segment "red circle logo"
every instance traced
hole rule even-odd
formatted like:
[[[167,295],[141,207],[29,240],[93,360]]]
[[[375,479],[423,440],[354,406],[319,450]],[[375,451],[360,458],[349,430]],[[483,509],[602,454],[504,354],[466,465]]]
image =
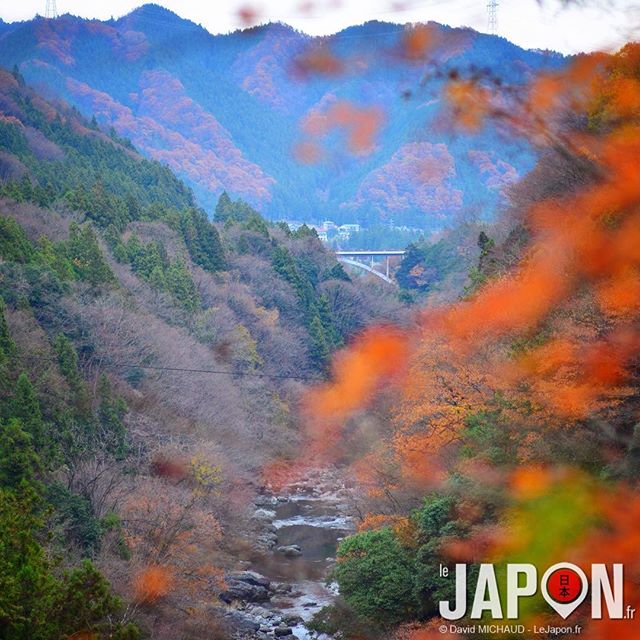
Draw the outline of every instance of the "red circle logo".
[[[547,591],[550,597],[555,601],[561,604],[568,604],[574,602],[581,594],[583,588],[581,576],[571,568],[558,568],[549,577],[547,581]]]

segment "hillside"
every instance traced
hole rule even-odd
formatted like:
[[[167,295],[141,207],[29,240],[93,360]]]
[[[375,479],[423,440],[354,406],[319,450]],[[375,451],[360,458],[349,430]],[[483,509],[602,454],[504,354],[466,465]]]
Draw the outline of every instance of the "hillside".
[[[562,56],[522,50],[503,39],[434,24],[426,25],[436,43],[428,59],[413,59],[405,50],[406,31],[401,25],[373,22],[341,32],[327,39],[314,39],[279,23],[218,37],[156,5],[146,5],[117,20],[102,22],[65,15],[55,20],[41,19],[6,25],[0,31],[0,63],[7,68],[17,65],[27,80],[68,101],[90,117],[94,113],[100,125],[130,139],[145,155],[166,163],[194,189],[198,203],[210,213],[223,190],[254,205],[270,218],[312,221],[358,222],[367,226],[381,222],[434,230],[463,217],[490,218],[503,200],[503,190],[531,168],[535,159],[530,147],[489,125],[472,134],[453,135],[439,97],[449,72],[494,73],[507,83],[522,84],[539,70],[564,64]],[[354,115],[372,129],[359,141],[350,124]]]
[[[356,286],[306,226],[293,235],[287,228],[271,225],[245,203],[221,197],[213,225],[195,204],[191,191],[164,166],[142,158],[126,139],[105,132],[66,104],[48,101],[27,86],[21,74],[0,70],[0,415],[0,532],[6,544],[0,558],[2,576],[30,574],[36,583],[29,598],[7,585],[0,594],[0,611],[11,611],[9,637],[57,638],[91,630],[105,638],[138,639],[138,624],[150,638],[199,638],[217,622],[211,607],[222,587],[222,574],[246,552],[249,506],[257,490],[263,465],[293,457],[300,437],[295,408],[304,385],[325,375],[330,355],[368,323],[403,318],[403,308],[386,290],[362,281]],[[20,538],[28,540],[29,554],[9,552]],[[163,607],[150,611],[144,607],[161,595],[166,597]]]

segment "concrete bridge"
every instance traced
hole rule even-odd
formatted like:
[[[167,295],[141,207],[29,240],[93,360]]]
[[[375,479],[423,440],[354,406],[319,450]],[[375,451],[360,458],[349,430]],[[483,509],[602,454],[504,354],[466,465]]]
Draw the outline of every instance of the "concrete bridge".
[[[340,250],[335,252],[338,260],[343,263],[366,271],[393,285],[397,283],[390,277],[389,264],[389,258],[395,256],[403,256],[406,250],[346,250],[344,251]],[[380,258],[386,258],[385,274],[374,268],[375,261]],[[369,264],[363,261],[369,259]]]

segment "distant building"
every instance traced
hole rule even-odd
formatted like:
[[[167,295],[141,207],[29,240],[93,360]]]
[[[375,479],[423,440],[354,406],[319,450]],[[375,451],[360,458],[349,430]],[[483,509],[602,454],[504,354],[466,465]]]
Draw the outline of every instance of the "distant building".
[[[339,227],[339,230],[344,233],[352,234],[353,233],[357,233],[361,230],[361,226],[358,224],[353,223],[355,224],[344,224]]]
[[[322,223],[322,227],[323,227],[325,231],[327,231],[331,229],[335,229],[337,228],[336,224],[332,221],[328,220],[326,220]]]
[[[328,236],[326,231],[318,231],[318,236],[321,241],[326,242],[328,241]]]

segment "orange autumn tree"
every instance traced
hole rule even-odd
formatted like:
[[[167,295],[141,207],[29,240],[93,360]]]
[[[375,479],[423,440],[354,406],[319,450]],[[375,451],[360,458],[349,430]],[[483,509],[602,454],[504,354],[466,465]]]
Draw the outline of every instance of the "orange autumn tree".
[[[412,329],[389,336],[398,359],[393,363],[367,357],[376,334],[368,331],[337,359],[333,382],[312,390],[307,405],[312,408],[309,435],[325,449],[340,450],[352,416],[379,401],[381,389],[394,388],[397,397],[385,429],[356,466],[371,491],[390,494],[412,484],[428,489],[444,487],[454,473],[501,493],[505,519],[522,507],[519,495],[504,487],[510,468],[531,464],[592,464],[624,480],[604,487],[593,479],[591,493],[598,506],[594,518],[582,523],[580,545],[583,561],[627,562],[632,602],[640,576],[633,548],[638,510],[617,517],[599,496],[620,505],[623,499],[634,505],[637,498],[630,487],[638,472],[629,461],[629,453],[637,450],[634,426],[638,410],[636,366],[640,335],[640,191],[640,45],[628,45],[614,56],[581,56],[564,70],[539,76],[524,89],[505,88],[488,77],[454,78],[444,91],[454,117],[462,127],[478,128],[490,119],[541,148],[544,163],[549,156],[562,159],[568,174],[553,188],[543,186],[529,204],[514,211],[515,233],[521,237],[518,263],[489,273],[485,284],[464,300],[420,312]],[[514,454],[494,473],[487,467],[493,460],[483,449],[468,450],[469,424],[484,420],[488,414],[500,434],[509,436]],[[588,637],[605,637],[611,621],[592,622]],[[393,524],[392,513],[371,514],[366,523]],[[635,638],[628,625],[616,624],[616,638]],[[598,453],[588,460],[576,451],[596,442]],[[414,638],[430,636],[431,627],[408,632]],[[554,515],[574,525],[564,509]],[[604,540],[613,553],[601,553],[598,547]],[[507,558],[493,549],[491,559]],[[474,546],[489,553],[487,544]]]
[[[497,97],[465,80],[457,87],[481,104],[486,117],[504,118],[509,126],[539,136],[543,119],[549,144],[559,153],[572,153],[573,161],[585,167],[586,186],[536,203],[525,213],[523,225],[531,238],[517,267],[494,277],[473,296],[456,303],[421,313],[415,330],[392,338],[397,345],[411,344],[410,357],[396,366],[414,367],[402,394],[407,402],[398,409],[414,422],[410,413],[418,397],[425,405],[421,418],[428,418],[439,392],[428,394],[427,381],[437,390],[449,370],[465,371],[474,365],[484,372],[475,375],[494,382],[485,386],[485,397],[508,383],[515,390],[518,384],[526,384],[552,412],[572,418],[585,417],[609,393],[617,394],[630,372],[628,367],[635,352],[637,304],[632,292],[639,281],[640,182],[637,178],[637,159],[640,148],[640,123],[629,115],[629,90],[640,91],[637,80],[622,83],[616,78],[636,49],[630,45],[613,59],[605,73],[600,55],[580,60],[567,70],[535,81],[524,96],[511,97],[514,108],[506,112]],[[340,422],[351,410],[370,400],[388,373],[373,360],[362,359],[360,346],[377,340],[368,333],[338,360],[336,382],[312,391],[309,402],[324,423]],[[602,123],[597,127],[555,132],[556,123],[566,117],[567,109],[580,109],[586,118],[596,110]],[[447,366],[436,366],[433,345],[443,344],[448,353]],[[447,413],[436,411],[437,418],[430,420],[431,432],[441,434],[438,421],[447,421]],[[354,406],[336,406],[329,398],[348,396]],[[366,390],[354,399],[350,389],[366,379]],[[464,397],[465,375],[458,376],[455,392]],[[420,354],[434,358],[434,363],[419,367]],[[539,366],[553,356],[562,367]],[[528,340],[530,344],[514,353],[514,342]],[[547,336],[543,341],[534,339],[544,330]],[[357,360],[355,372],[348,376],[341,371],[350,371]],[[569,100],[562,100],[563,92],[571,94]],[[487,357],[487,344],[493,353]],[[615,110],[621,102],[624,110]]]

